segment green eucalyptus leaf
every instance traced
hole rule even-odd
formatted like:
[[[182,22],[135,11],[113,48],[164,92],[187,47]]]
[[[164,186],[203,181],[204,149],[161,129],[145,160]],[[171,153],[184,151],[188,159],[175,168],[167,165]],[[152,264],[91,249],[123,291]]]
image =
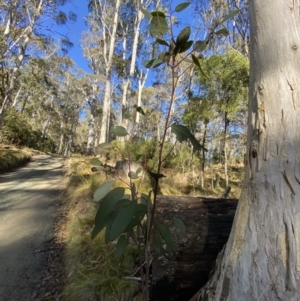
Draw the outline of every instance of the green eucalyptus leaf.
[[[193,62],[199,69],[200,67],[200,65],[199,61],[194,54],[191,54]]]
[[[166,33],[168,32],[169,28],[166,20],[165,17],[159,16],[154,16],[151,21],[150,26],[150,32],[153,37],[157,37],[157,36],[161,37],[162,36]]]
[[[142,219],[147,211],[147,205],[141,203],[137,204],[136,213],[135,217],[136,215],[139,219],[140,220]]]
[[[102,166],[103,164],[102,163],[99,159],[95,158],[94,158],[90,160],[90,164],[94,166]]]
[[[138,106],[136,109],[136,111],[144,116],[145,116],[145,112],[143,111],[142,107]]]
[[[188,41],[183,45],[182,45],[179,51],[179,53],[182,53],[186,51],[193,45],[193,41]]]
[[[95,225],[92,231],[91,238],[92,239],[93,239],[107,226],[110,221],[112,217],[112,214],[105,216],[101,221],[100,221],[96,224]]]
[[[175,39],[171,39],[170,41],[169,52],[171,55],[175,55],[179,52],[177,50],[177,53],[175,53],[176,45],[175,41],[173,40]]]
[[[190,3],[188,2],[184,2],[179,4],[178,4],[175,9],[176,12],[180,12],[182,11],[190,5]]]
[[[165,62],[169,63],[171,56],[169,52],[163,52],[159,54],[158,59],[159,59]]]
[[[224,16],[220,23],[223,23],[232,18],[238,14],[239,14],[240,10],[236,9],[237,10],[233,10],[229,12],[226,16]]]
[[[182,232],[185,233],[186,228],[182,220],[178,218],[174,218],[174,223],[177,228]]]
[[[127,208],[131,203],[131,200],[127,197],[128,198],[124,198],[126,196],[124,196],[123,195],[123,199],[119,200],[115,205],[114,209],[116,212],[120,212],[118,211],[125,209],[123,208]]]
[[[189,131],[187,127],[182,125],[176,124],[172,124],[171,127],[171,132],[175,134],[178,141],[181,142],[188,140],[192,143],[194,150],[201,150],[203,147],[190,131]]]
[[[166,17],[164,13],[160,11],[154,11],[150,13],[152,14],[151,15],[154,17],[160,17],[165,18]]]
[[[136,210],[134,215],[132,219],[126,228],[124,232],[128,232],[129,233],[133,231],[133,228],[137,226],[141,221],[144,217],[146,212],[147,212],[147,207],[145,205],[141,204],[136,204]]]
[[[200,144],[198,140],[194,137],[195,136],[191,134],[190,138],[189,136],[190,141],[193,146],[194,150],[199,150],[203,149],[203,145]],[[204,148],[205,151],[208,151],[206,150],[208,149]]]
[[[166,46],[169,46],[169,44],[165,41],[161,39],[157,38],[156,41],[158,44]]]
[[[190,138],[191,134],[190,132],[185,126],[176,124],[172,124],[171,127],[171,132],[175,134],[176,136],[177,141],[182,142],[188,140]]]
[[[196,57],[195,55],[191,54],[193,62],[198,68],[200,72],[204,77],[208,78],[207,76],[202,69],[199,61]]]
[[[109,239],[112,241],[119,237],[125,230],[131,221],[134,217],[136,213],[137,208],[137,204],[135,202],[131,202],[131,204],[126,208],[119,212],[112,224],[109,236]]]
[[[105,243],[109,243],[111,241],[110,238],[110,234],[113,223],[116,217],[116,214],[112,214],[106,225],[105,238]]]
[[[136,171],[137,176],[139,173],[141,173],[142,169],[140,166]]]
[[[145,9],[143,8],[141,8],[141,10],[146,18],[149,20],[151,20],[152,16],[152,14]]]
[[[110,191],[112,187],[115,183],[116,182],[115,180],[111,180],[104,183],[100,186],[98,187],[94,193],[93,198],[95,201],[99,201],[105,197]]]
[[[91,169],[92,172],[97,172],[102,171],[107,172],[107,167],[99,166],[95,167],[94,165]]]
[[[158,227],[159,232],[162,238],[165,242],[167,246],[168,253],[170,254],[176,251],[177,247],[176,244],[173,239],[172,236],[170,229],[166,226],[162,224],[159,224]]]
[[[126,129],[122,126],[115,126],[111,131],[111,133],[119,137],[124,137],[128,135],[128,133]]]
[[[144,61],[143,64],[146,68],[150,69],[155,68],[159,66],[164,63],[164,61],[160,59],[156,58],[158,59],[153,59]]]
[[[95,224],[102,223],[102,222],[107,216],[111,214],[115,207],[118,201],[122,200],[123,197],[125,192],[125,188],[121,187],[117,187],[112,190],[105,196],[103,200],[100,204],[95,217]]]
[[[121,257],[124,253],[125,250],[128,243],[128,238],[127,240],[126,234],[125,236],[124,234],[120,236],[117,242],[116,247],[116,253],[118,257]]]
[[[228,36],[229,35],[229,31],[225,28],[222,28],[214,33],[217,35],[221,35]]]
[[[105,240],[108,241],[108,233],[109,231],[116,214],[114,211],[116,204],[122,200],[124,196],[125,190],[125,188],[121,187],[117,187],[112,190],[105,196],[103,200],[100,204],[95,217],[95,224],[94,228],[92,232],[92,239],[96,237],[96,235],[106,227]]]
[[[131,179],[138,179],[138,175],[135,173],[137,172],[131,171],[128,172],[128,177]]]
[[[208,42],[199,40],[195,42],[194,45],[193,50],[198,52],[202,52],[207,47],[207,43]]]
[[[191,31],[191,27],[190,26],[186,26],[186,27],[182,29],[182,30],[177,37],[176,42],[176,46],[182,47],[182,45],[184,45],[188,40],[190,36]]]

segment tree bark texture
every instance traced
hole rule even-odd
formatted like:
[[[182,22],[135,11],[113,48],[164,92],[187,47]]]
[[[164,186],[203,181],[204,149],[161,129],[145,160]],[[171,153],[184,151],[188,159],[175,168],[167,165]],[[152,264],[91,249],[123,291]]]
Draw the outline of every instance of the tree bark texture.
[[[157,200],[155,219],[155,224],[161,223],[169,225],[170,229],[178,247],[175,257],[171,259],[166,258],[160,254],[155,253],[152,265],[152,278],[153,280],[151,301],[180,301],[187,300],[199,287],[207,282],[208,278],[218,254],[226,243],[231,229],[235,211],[237,206],[237,200],[215,199],[184,197],[166,196],[159,196]],[[172,222],[174,218],[178,218],[182,220],[187,230],[183,234],[173,226]]]
[[[212,278],[193,300],[236,301],[267,301],[274,300],[293,301],[300,300],[300,155],[300,87],[298,83],[300,76],[300,41],[299,37],[300,23],[300,1],[264,0],[250,0],[251,28],[250,77],[249,112],[246,175],[233,226],[226,248],[219,258],[217,268]]]

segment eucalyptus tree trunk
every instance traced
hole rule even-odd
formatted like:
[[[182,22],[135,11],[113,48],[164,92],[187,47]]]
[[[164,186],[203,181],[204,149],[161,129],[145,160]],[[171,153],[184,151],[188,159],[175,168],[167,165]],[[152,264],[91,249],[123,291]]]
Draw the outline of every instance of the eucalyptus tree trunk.
[[[109,126],[110,116],[110,109],[111,87],[111,77],[113,57],[115,47],[116,33],[118,25],[119,9],[121,4],[121,0],[116,0],[114,10],[114,16],[112,28],[111,33],[109,33],[110,39],[109,47],[108,56],[104,55],[105,62],[106,68],[105,92],[103,102],[103,112],[101,126],[100,137],[99,142],[102,143],[108,141]],[[103,27],[104,34],[103,32],[104,48],[107,48],[108,42],[106,39],[106,31]],[[104,49],[104,53],[107,53],[106,49]]]
[[[47,137],[49,128],[50,128],[51,123],[53,119],[54,118],[50,115],[48,115],[46,120],[43,122],[42,127],[42,139],[45,139]]]
[[[300,38],[299,34],[300,22],[299,14],[300,8],[300,1],[264,0],[250,0],[251,36],[250,67],[249,119],[246,174],[232,230],[228,242],[219,257],[215,271],[210,281],[191,300],[230,301],[268,301],[273,300],[300,301],[300,157],[300,87],[298,83],[300,76]]]
[[[124,83],[122,99],[122,125],[126,127],[127,125],[127,120],[123,118],[123,115],[129,110],[128,103],[128,99],[134,76],[137,57],[138,47],[139,43],[140,29],[141,23],[143,19],[143,14],[141,10],[144,1],[142,0],[141,1],[136,1],[136,15],[134,23],[134,35],[132,49],[130,66],[129,75],[126,79]],[[150,1],[148,0],[145,7],[143,7],[147,9],[149,5]]]
[[[137,107],[140,107],[142,104],[142,95],[143,89],[145,85],[148,76],[149,70],[148,68],[147,70],[144,74],[142,70],[141,70],[139,75],[138,76],[138,92]],[[138,124],[140,121],[140,113],[137,112],[135,116],[135,122]]]
[[[95,118],[93,110],[91,110],[91,114],[89,119],[88,128],[89,126],[88,135],[86,151],[87,155],[91,155],[94,151],[95,139]]]
[[[63,119],[60,123],[60,136],[58,146],[57,154],[61,155],[63,151],[64,142],[65,138],[65,125]]]
[[[207,133],[207,129],[209,121],[210,120],[205,120],[204,123],[204,129],[202,141],[203,148],[202,149],[202,153],[201,171],[201,188],[204,189],[205,173],[205,165],[206,161],[205,154],[205,146]]]
[[[74,121],[71,126],[70,132],[69,132],[64,153],[64,156],[69,157],[71,156],[71,151],[74,135],[75,135],[78,123],[78,121]]]
[[[88,123],[88,130],[87,147],[86,151],[87,155],[89,155],[93,154],[95,143],[95,119],[96,101],[98,101],[94,98],[89,101],[88,102],[88,103],[90,107],[90,115]]]
[[[224,138],[224,167],[225,181],[225,185],[227,189],[229,181],[228,178],[228,134],[229,126],[230,122],[228,118],[228,114],[229,113],[225,112],[225,121]]]

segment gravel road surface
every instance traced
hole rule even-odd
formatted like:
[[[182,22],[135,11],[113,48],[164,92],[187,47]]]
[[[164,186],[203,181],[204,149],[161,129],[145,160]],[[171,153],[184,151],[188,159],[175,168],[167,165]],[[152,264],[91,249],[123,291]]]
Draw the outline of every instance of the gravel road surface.
[[[39,300],[36,291],[41,285],[41,279],[45,271],[47,254],[47,243],[52,238],[53,224],[56,216],[59,200],[59,196],[62,180],[64,160],[63,158],[41,155],[34,157],[33,161],[24,167],[10,173],[0,175],[0,301],[26,301]]]

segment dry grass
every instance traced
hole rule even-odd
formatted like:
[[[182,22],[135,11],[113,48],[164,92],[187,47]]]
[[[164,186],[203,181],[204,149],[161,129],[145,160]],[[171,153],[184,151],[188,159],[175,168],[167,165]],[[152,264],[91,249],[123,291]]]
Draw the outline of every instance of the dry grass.
[[[124,276],[131,276],[135,267],[134,261],[137,255],[134,248],[128,250],[126,254],[120,259],[115,255],[115,248],[113,244],[105,244],[102,233],[91,241],[91,233],[94,223],[94,219],[97,208],[97,204],[91,200],[95,190],[104,182],[113,179],[112,175],[105,174],[104,172],[92,173],[89,158],[73,157],[69,162],[65,195],[67,213],[67,221],[64,232],[64,237],[66,244],[66,250],[67,284],[64,291],[65,300],[77,301],[117,301],[121,300],[128,301],[141,300],[140,295],[134,296],[139,290],[138,284],[131,281],[124,280]],[[200,177],[198,172],[193,172],[182,174],[169,169],[162,172],[167,176],[161,180],[160,193],[166,195],[183,195],[198,196],[219,197],[225,192],[225,184],[222,166],[214,166],[214,169],[207,170],[205,177],[204,188],[200,188]],[[243,167],[233,166],[228,169],[231,189],[230,198],[238,198],[243,174]],[[138,192],[148,193],[153,187],[150,179],[147,175],[143,178],[135,181]],[[128,179],[120,177],[116,182],[115,186],[127,188],[126,194],[130,192],[126,183]],[[220,184],[218,188],[213,188],[216,173],[220,174]]]
[[[128,301],[139,300],[138,297],[132,297],[138,290],[138,284],[132,281],[125,280],[124,276],[130,276],[134,268],[134,262],[136,255],[134,249],[129,249],[122,258],[118,258],[115,252],[115,246],[112,244],[105,244],[102,233],[93,240],[91,240],[91,232],[94,224],[94,220],[97,204],[92,201],[92,196],[97,187],[109,178],[102,172],[94,174],[90,171],[91,167],[87,159],[77,157],[69,160],[67,180],[67,185],[65,191],[65,197],[68,214],[64,234],[66,245],[66,266],[68,278],[64,293],[65,300],[76,301],[91,301],[95,300],[108,301],[117,301],[121,300]]]
[[[18,149],[10,146],[6,146],[0,145],[0,173],[11,171],[25,164],[30,161],[30,159],[33,153],[33,150],[27,149],[26,148],[22,149]]]
[[[220,198],[224,193],[226,189],[225,181],[224,168],[219,164],[205,170],[204,183],[203,187],[201,187],[201,175],[199,171],[195,170],[192,172],[180,173],[173,170],[165,170],[164,173],[167,177],[162,178],[161,185],[161,190],[162,194],[167,195],[187,195],[193,197],[207,197]],[[231,189],[229,196],[231,198],[238,199],[240,194],[242,182],[244,175],[244,167],[241,165],[233,165],[228,167],[229,185]],[[216,181],[216,174],[219,174],[220,178],[218,187],[215,187]]]

